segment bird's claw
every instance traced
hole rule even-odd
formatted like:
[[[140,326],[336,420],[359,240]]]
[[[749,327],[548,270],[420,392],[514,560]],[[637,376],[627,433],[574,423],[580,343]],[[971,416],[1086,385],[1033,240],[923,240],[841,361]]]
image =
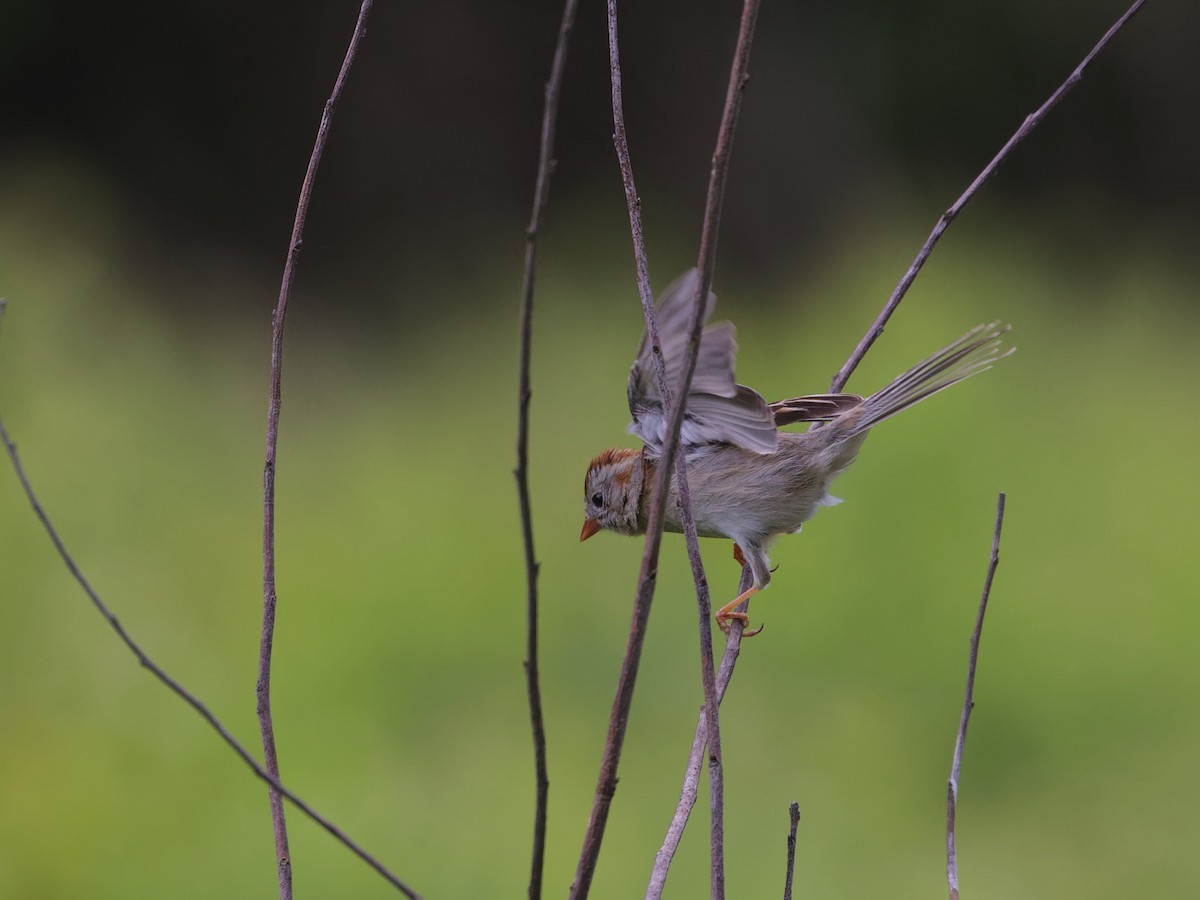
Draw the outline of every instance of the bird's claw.
[[[732,628],[731,620],[735,619],[743,624],[742,638],[752,637],[760,633],[763,629],[765,623],[757,628],[747,630],[748,622],[749,618],[747,613],[735,611],[715,616],[718,626],[724,634],[729,635]]]

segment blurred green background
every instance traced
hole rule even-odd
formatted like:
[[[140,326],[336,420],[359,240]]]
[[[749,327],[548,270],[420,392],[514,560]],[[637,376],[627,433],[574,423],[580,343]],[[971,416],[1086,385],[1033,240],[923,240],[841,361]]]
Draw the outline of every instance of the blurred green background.
[[[971,898],[1185,896],[1197,892],[1197,509],[1197,151],[1194,10],[1151,5],[953,228],[850,386],[868,392],[979,321],[1011,320],[1015,357],[879,429],[834,492],[847,500],[775,547],[776,579],[751,612],[767,629],[746,647],[723,711],[729,895],[780,896],[789,801],[800,801],[797,895],[927,897],[944,892],[944,799],[971,628],[987,559],[997,490],[1009,493],[1002,559],[984,638],[959,811],[960,877]],[[541,99],[559,6],[453,3],[378,7],[318,182],[288,329],[278,485],[279,608],[273,693],[283,779],[428,897],[522,896],[527,880],[534,780],[523,676],[524,583],[513,480],[520,261]],[[0,149],[0,293],[11,301],[0,342],[0,407],[43,503],[91,581],[142,645],[255,748],[254,687],[260,609],[261,475],[270,319],[296,191],[356,5],[183,5],[166,17],[136,3],[93,10],[28,2],[4,8],[6,138]],[[935,2],[904,15],[886,3],[822,9],[766,4],[733,170],[715,287],[740,336],[739,378],[772,398],[825,389],[943,209],[1121,11],[1075,2],[980,8]],[[0,497],[0,897],[270,897],[275,881],[266,792],[194,714],[138,668],[70,579],[8,473]],[[627,439],[624,381],[640,329],[621,188],[612,156],[601,13],[593,3],[576,28],[538,286],[531,455],[551,789],[547,897],[566,893],[586,821],[636,577],[641,542],[607,535],[579,546],[582,471],[595,452]],[[629,127],[658,287],[693,262],[704,183],[738,9],[631,5],[623,26]],[[616,796],[593,896],[639,897],[675,801],[701,695],[693,597],[681,539],[668,537]],[[392,897],[380,879],[293,810],[289,817],[298,896]],[[704,796],[668,881],[668,897],[702,897],[708,888]],[[732,596],[738,573],[725,542],[703,542],[715,600]]]

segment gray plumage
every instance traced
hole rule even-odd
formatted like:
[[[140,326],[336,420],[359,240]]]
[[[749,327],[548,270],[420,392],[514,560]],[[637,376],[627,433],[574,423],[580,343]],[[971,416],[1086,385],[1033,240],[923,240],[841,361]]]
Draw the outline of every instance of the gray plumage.
[[[731,443],[761,453],[772,453],[779,443],[774,416],[763,398],[754,389],[734,383],[735,328],[731,322],[720,322],[703,329],[696,365],[687,399],[685,417],[680,433],[683,446],[719,442]],[[663,290],[656,308],[657,330],[667,377],[673,396],[678,396],[688,349],[690,320],[700,281],[698,271],[693,267]],[[643,440],[653,454],[660,452],[667,426],[648,334],[643,335],[629,378],[628,399],[632,420],[628,430]],[[715,307],[716,297],[709,291],[702,320],[707,321]]]

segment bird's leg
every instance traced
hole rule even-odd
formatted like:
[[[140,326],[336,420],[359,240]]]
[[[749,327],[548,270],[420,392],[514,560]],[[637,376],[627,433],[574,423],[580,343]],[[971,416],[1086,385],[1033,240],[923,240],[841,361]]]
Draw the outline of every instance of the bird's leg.
[[[744,626],[748,624],[748,616],[746,612],[735,611],[738,606],[760,590],[758,586],[753,585],[744,592],[740,594],[732,601],[721,608],[715,615],[718,625],[724,633],[728,634],[731,626],[728,622],[732,619],[736,619],[742,622]],[[761,628],[743,632],[743,637],[751,637],[760,632]]]
[[[740,546],[735,542],[733,545],[733,557],[736,562],[744,567],[747,563]],[[776,572],[779,567],[778,564],[770,568],[770,574]]]

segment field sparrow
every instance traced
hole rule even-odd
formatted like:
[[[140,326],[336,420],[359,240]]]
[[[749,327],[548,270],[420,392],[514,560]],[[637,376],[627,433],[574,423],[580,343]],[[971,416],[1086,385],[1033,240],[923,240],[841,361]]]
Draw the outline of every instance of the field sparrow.
[[[766,550],[778,535],[795,532],[822,507],[841,502],[827,492],[832,483],[853,462],[872,425],[990,366],[1013,350],[1001,351],[1001,337],[1010,327],[996,323],[976,327],[867,398],[847,393],[810,395],[768,404],[755,390],[734,382],[735,327],[727,321],[705,327],[681,431],[680,452],[685,455],[692,510],[699,536],[732,538],[735,557],[752,569],[753,585],[717,612],[717,623],[728,632],[730,619],[748,620],[736,607],[770,583],[772,573]],[[581,542],[604,528],[627,536],[645,533],[650,495],[667,426],[648,337],[644,334],[629,378],[628,398],[633,420],[627,429],[645,443],[641,449],[616,448],[604,451],[590,463],[585,480],[585,517]],[[687,348],[690,309],[698,290],[699,273],[693,268],[665,289],[656,308],[657,327],[669,385],[681,382]],[[674,474],[665,515],[665,531],[683,531]],[[779,427],[801,422],[820,423],[799,434],[779,432]],[[710,291],[703,316],[710,317],[716,299]]]

